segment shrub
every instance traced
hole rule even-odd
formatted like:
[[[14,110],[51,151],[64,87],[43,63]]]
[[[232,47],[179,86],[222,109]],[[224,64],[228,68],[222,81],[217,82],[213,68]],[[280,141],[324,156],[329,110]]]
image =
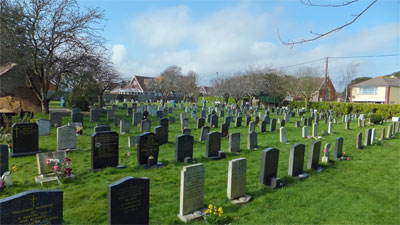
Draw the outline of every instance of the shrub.
[[[383,117],[380,115],[372,113],[372,114],[369,115],[370,121],[375,124],[381,124],[383,121]]]

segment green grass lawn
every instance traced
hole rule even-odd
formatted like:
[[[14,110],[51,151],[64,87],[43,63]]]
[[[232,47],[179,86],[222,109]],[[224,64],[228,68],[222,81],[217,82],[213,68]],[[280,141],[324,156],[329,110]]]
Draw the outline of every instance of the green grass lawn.
[[[366,127],[358,129],[356,120],[351,123],[351,130],[344,130],[344,125],[339,118],[338,123],[333,125],[334,134],[322,137],[321,157],[323,148],[326,143],[331,143],[333,152],[336,138],[341,135],[344,139],[344,152],[351,157],[349,161],[339,161],[323,166],[325,170],[321,173],[305,170],[311,175],[302,182],[288,177],[288,166],[290,147],[296,143],[306,144],[304,169],[306,169],[309,146],[312,140],[301,138],[302,129],[294,127],[294,121],[301,119],[297,116],[286,123],[289,144],[279,143],[279,131],[259,133],[260,127],[255,128],[258,135],[258,150],[246,150],[248,127],[235,128],[231,127],[229,132],[241,132],[241,154],[228,153],[225,159],[214,161],[205,158],[205,143],[199,143],[200,129],[196,129],[196,120],[189,119],[189,126],[195,139],[193,159],[198,163],[204,163],[205,171],[205,184],[204,205],[213,204],[223,207],[226,215],[232,218],[232,224],[399,224],[400,219],[399,200],[400,193],[399,164],[400,139],[398,133],[395,139],[384,140],[383,145],[365,146],[361,151],[355,147],[357,133],[362,132],[364,137]],[[0,196],[1,198],[32,189],[62,189],[64,193],[64,224],[107,224],[107,185],[127,176],[150,178],[150,224],[177,224],[182,223],[177,217],[179,210],[180,175],[183,164],[175,162],[175,139],[180,133],[179,116],[176,116],[176,124],[169,123],[169,143],[160,147],[159,161],[163,162],[166,166],[162,168],[146,170],[137,165],[136,148],[128,148],[128,136],[140,134],[139,127],[131,127],[131,134],[119,135],[120,162],[128,166],[124,169],[110,168],[94,173],[88,171],[91,165],[91,137],[96,122],[89,122],[89,114],[85,112],[84,135],[77,137],[77,146],[81,150],[67,153],[72,161],[72,171],[77,179],[64,181],[62,185],[53,184],[41,186],[35,182],[34,178],[37,173],[36,156],[13,158],[9,160],[10,168],[15,164],[19,170],[11,175],[15,186],[6,188]],[[247,186],[246,193],[253,196],[253,202],[240,206],[232,204],[227,198],[227,183],[228,161],[243,156],[247,159]],[[258,180],[260,169],[261,151],[269,147],[280,149],[278,175],[287,185],[281,189],[275,189],[262,185]],[[51,136],[40,137],[40,150],[45,151],[56,151],[56,128],[51,128]],[[228,138],[222,138],[221,151],[228,152]],[[122,118],[131,120],[126,114],[125,110],[119,109],[116,115]],[[377,138],[383,126],[387,128],[387,124],[368,126],[377,128]],[[319,134],[329,126],[320,120]],[[160,124],[157,119],[151,118],[152,130]],[[106,115],[102,114],[100,123],[106,123]],[[38,113],[35,118],[48,118],[48,116]],[[63,124],[67,124],[71,118],[63,117]],[[201,219],[190,223],[204,223]],[[119,127],[110,126],[119,133]],[[223,124],[223,118],[219,118],[219,125]],[[127,158],[127,152],[132,152],[131,156]],[[278,117],[271,113],[272,118]],[[218,127],[211,130],[219,131]],[[179,114],[181,110],[173,111]]]

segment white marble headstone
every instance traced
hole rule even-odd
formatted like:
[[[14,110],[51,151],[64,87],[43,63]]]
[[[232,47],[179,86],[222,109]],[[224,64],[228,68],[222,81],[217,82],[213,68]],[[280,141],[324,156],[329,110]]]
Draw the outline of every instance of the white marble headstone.
[[[228,175],[227,194],[227,195],[230,200],[236,199],[245,195],[246,185],[246,158],[239,158],[229,161]]]

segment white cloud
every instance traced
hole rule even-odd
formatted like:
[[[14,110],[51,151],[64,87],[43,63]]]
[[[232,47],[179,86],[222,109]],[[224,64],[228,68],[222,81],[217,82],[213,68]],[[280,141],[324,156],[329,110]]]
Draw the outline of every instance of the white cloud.
[[[125,76],[130,77],[134,74],[150,76],[156,76],[170,65],[176,65],[182,67],[183,71],[194,70],[201,76],[208,76],[218,71],[222,74],[245,70],[250,66],[260,66],[270,65],[278,67],[295,64],[329,56],[342,56],[366,54],[375,51],[397,52],[390,49],[395,41],[399,42],[399,24],[392,24],[366,29],[348,37],[345,33],[332,35],[324,40],[308,45],[301,45],[291,48],[280,44],[275,30],[279,27],[286,27],[287,23],[284,17],[288,14],[284,8],[274,8],[269,12],[256,12],[244,4],[237,7],[227,8],[211,13],[207,17],[194,19],[190,9],[185,6],[181,6],[146,12],[133,18],[131,24],[132,48],[119,44],[113,46],[113,61]],[[340,70],[350,61],[333,61],[330,65],[330,73],[335,77],[339,76]],[[135,53],[139,47],[144,54],[136,55],[137,59],[130,58],[126,50]],[[315,64],[324,69],[324,62],[320,61]],[[293,72],[296,68],[286,70]]]

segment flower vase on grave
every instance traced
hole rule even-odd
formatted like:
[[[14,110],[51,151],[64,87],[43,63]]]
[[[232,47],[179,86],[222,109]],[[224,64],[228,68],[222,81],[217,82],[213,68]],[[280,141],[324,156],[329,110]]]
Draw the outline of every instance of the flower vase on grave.
[[[146,166],[150,167],[151,167],[151,166],[156,164],[155,161],[154,157],[153,156],[149,156],[148,161],[148,165]]]
[[[1,180],[5,181],[4,182],[4,185],[7,186],[11,186],[13,185],[11,177],[11,173],[12,172],[8,171],[6,172],[2,175]]]

